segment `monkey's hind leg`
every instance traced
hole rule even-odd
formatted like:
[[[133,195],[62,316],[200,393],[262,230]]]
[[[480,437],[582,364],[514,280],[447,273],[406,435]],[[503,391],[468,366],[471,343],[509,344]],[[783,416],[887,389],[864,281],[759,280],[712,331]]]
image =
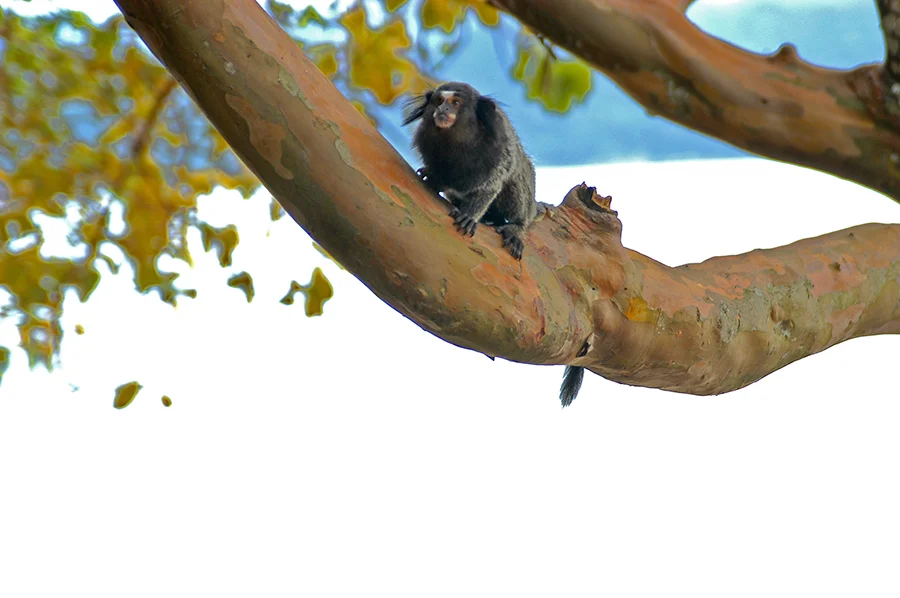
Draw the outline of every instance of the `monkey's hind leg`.
[[[511,255],[517,260],[521,260],[524,250],[524,245],[523,238],[525,233],[526,227],[520,224],[508,224],[496,227],[497,232],[500,234],[503,240],[503,246],[507,248]]]
[[[454,206],[450,212],[450,216],[454,219],[454,223],[463,236],[473,236],[478,224],[498,194],[499,189],[492,187],[481,187],[463,194],[455,191],[451,193],[451,202]]]
[[[500,205],[500,209],[506,212],[507,224],[496,227],[497,232],[502,236],[503,244],[515,259],[521,260],[524,249],[524,237],[527,229],[536,216],[537,206],[532,194],[515,186],[508,186],[503,191],[498,201]]]

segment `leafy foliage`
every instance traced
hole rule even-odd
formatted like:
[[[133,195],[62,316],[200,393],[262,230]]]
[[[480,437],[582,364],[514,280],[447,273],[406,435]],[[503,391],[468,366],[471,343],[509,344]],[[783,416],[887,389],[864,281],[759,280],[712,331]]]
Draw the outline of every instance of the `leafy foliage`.
[[[0,8],[0,245],[0,287],[8,293],[8,305],[0,311],[0,318],[15,318],[30,366],[54,367],[64,333],[59,324],[67,291],[86,302],[105,271],[118,272],[123,258],[133,268],[136,291],[153,292],[173,306],[181,296],[196,297],[196,290],[178,287],[178,275],[157,267],[162,255],[193,264],[186,240],[190,228],[198,229],[205,252],[215,250],[221,267],[229,268],[240,238],[237,224],[214,227],[198,218],[197,199],[218,188],[235,189],[248,198],[259,185],[193,103],[119,16],[97,25],[80,13],[63,11],[40,18],[23,18]],[[372,106],[392,104],[401,96],[437,83],[432,77],[437,65],[460,46],[467,14],[482,26],[496,27],[501,15],[484,0],[363,0],[345,9],[320,12],[311,6],[268,0],[264,6],[359,110],[378,125]],[[511,67],[531,97],[558,111],[583,98],[590,85],[590,74],[581,63],[557,61],[550,48],[526,32],[519,36],[520,61]],[[304,293],[306,315],[320,315],[334,288],[318,267],[308,285],[293,284],[283,303],[292,304],[295,292]],[[239,271],[227,283],[254,298],[252,275]],[[10,351],[0,346],[0,379],[9,361]],[[274,222],[285,214],[273,199],[268,214]]]
[[[164,301],[174,304],[181,291],[174,284],[177,275],[160,271],[156,262],[163,253],[190,263],[185,237],[189,226],[204,226],[196,217],[196,198],[218,187],[240,190],[246,197],[259,185],[183,92],[179,90],[165,69],[146,53],[120,17],[97,26],[77,12],[26,20],[10,13],[0,13],[0,130],[0,200],[0,280],[11,297],[7,317],[17,317],[21,341],[31,364],[52,367],[63,334],[59,324],[65,291],[71,289],[85,302],[99,283],[98,263],[104,262],[115,272],[119,266],[113,256],[124,254],[134,270],[135,287],[141,292],[156,291]],[[62,225],[67,232],[64,238],[46,238],[44,231]]]

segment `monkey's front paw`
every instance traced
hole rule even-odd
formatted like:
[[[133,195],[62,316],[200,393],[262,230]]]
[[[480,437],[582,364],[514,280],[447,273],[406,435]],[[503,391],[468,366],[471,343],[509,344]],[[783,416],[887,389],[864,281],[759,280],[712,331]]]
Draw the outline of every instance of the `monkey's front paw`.
[[[454,223],[459,231],[465,236],[474,236],[478,221],[470,215],[463,212],[457,208],[453,207],[450,212],[450,216],[454,219]]]

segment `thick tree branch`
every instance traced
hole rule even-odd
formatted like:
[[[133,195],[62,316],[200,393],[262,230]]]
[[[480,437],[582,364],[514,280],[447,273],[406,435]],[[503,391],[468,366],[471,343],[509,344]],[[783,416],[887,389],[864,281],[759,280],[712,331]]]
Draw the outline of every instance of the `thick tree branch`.
[[[520,362],[543,364],[578,364],[620,382],[699,394],[719,393],[744,386],[797,359],[852,337],[900,331],[900,225],[864,225],[777,249],[715,259],[673,269],[621,246],[619,218],[584,184],[574,188],[560,207],[547,210],[527,235],[525,257],[518,263],[501,247],[499,234],[483,226],[471,240],[455,233],[446,204],[427,191],[404,160],[314,66],[254,0],[116,0],[132,26],[194,98],[228,142],[292,216],[319,243],[378,296],[426,330],[454,344]],[[588,354],[576,358],[586,342]]]
[[[818,68],[800,60],[793,46],[785,45],[770,57],[750,53],[704,33],[684,16],[685,3],[677,0],[489,0],[496,6],[604,72],[648,111],[763,156],[828,172],[877,190],[900,202],[900,119],[894,117],[896,101],[881,79],[882,65],[870,65],[847,71]],[[884,11],[896,2],[880,0]]]

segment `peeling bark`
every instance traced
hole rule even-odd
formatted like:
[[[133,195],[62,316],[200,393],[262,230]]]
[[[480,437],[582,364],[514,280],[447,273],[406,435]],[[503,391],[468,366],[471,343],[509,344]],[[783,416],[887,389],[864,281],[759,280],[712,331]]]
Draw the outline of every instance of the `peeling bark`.
[[[885,86],[883,65],[867,65],[849,71],[820,68],[801,60],[793,46],[786,44],[770,56],[751,53],[702,32],[683,15],[690,2],[686,0],[488,0],[491,4],[515,17],[523,23],[603,72],[650,112],[762,156],[827,172],[869,187],[900,202],[900,111],[890,85]],[[878,0],[883,14],[897,15],[896,0]]]
[[[320,244],[379,297],[427,331],[461,347],[525,363],[579,365],[619,382],[697,394],[722,393],[742,387],[793,361],[853,337],[900,331],[900,225],[863,225],[786,246],[671,268],[621,246],[621,223],[607,201],[584,184],[574,187],[559,208],[549,208],[528,232],[523,262],[512,259],[494,231],[482,225],[471,240],[455,233],[446,203],[427,191],[406,162],[316,68],[254,0],[116,0],[131,25],[192,96],[236,152],[289,213]]]

